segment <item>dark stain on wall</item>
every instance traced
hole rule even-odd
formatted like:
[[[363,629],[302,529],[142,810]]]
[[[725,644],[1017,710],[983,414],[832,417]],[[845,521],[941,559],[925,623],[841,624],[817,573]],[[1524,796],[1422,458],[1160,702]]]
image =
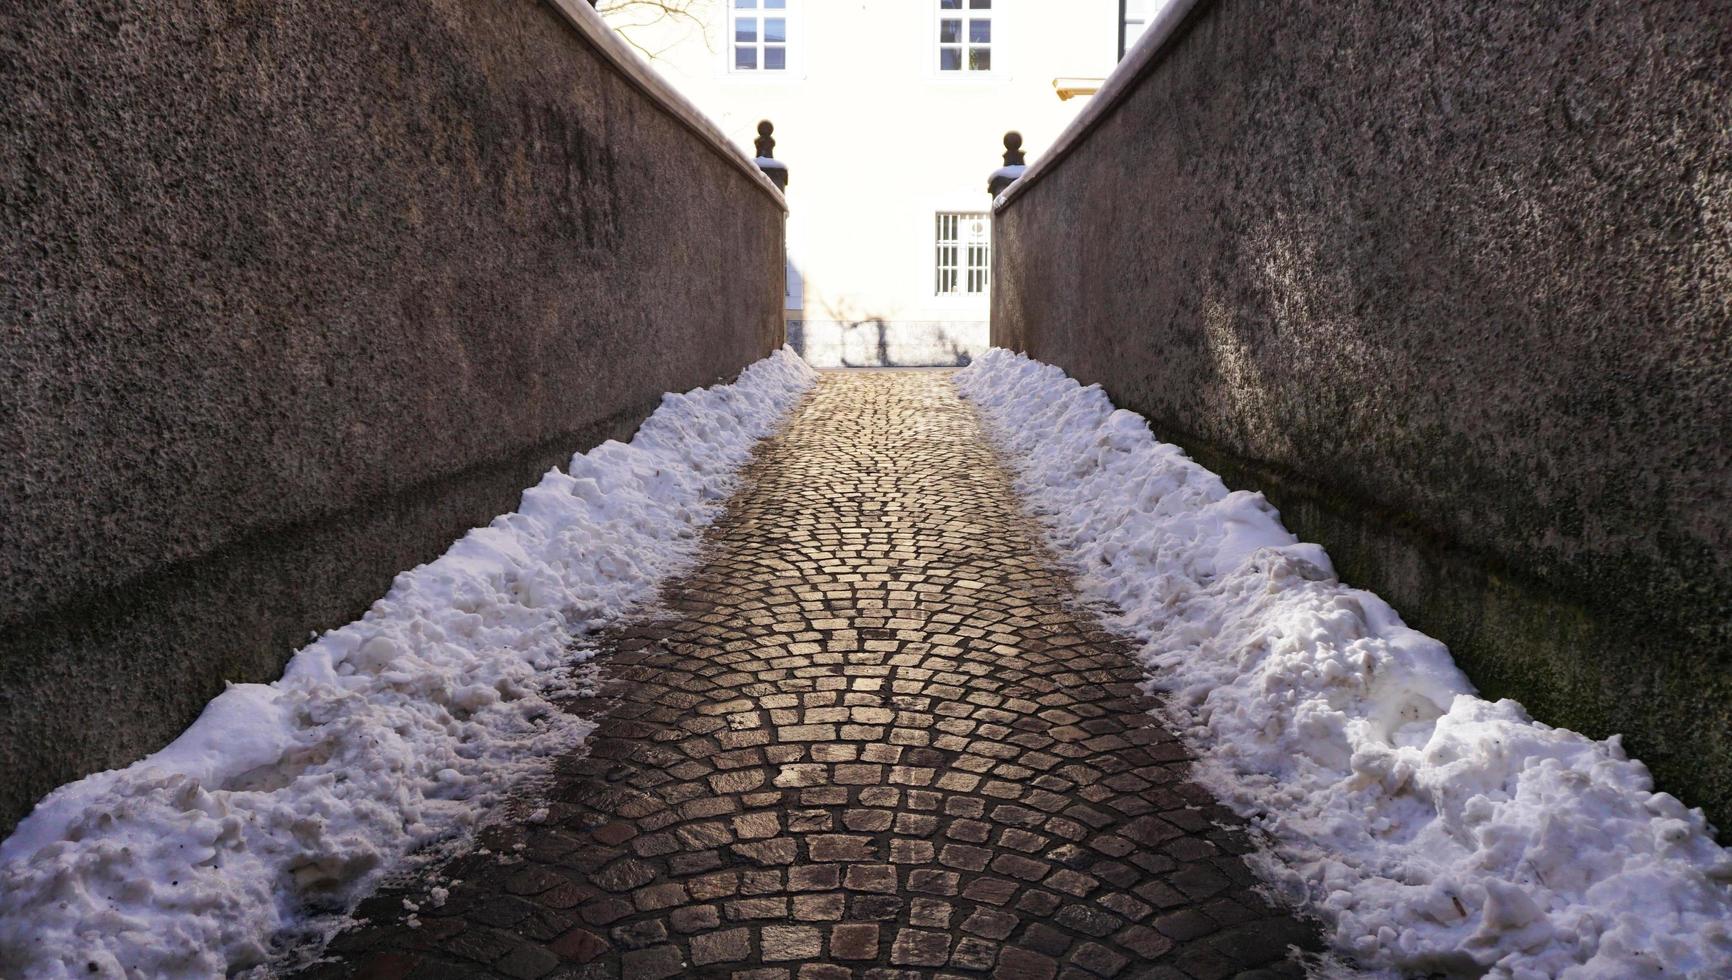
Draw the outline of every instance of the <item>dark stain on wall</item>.
[[[0,827],[10,826],[44,792],[87,771],[124,764],[170,740],[227,681],[269,681],[310,632],[344,624],[384,592],[396,572],[435,557],[465,530],[510,509],[543,471],[606,438],[628,436],[663,393],[723,381],[780,342],[783,212],[773,197],[629,81],[546,3],[416,0],[134,4],[87,0],[61,5],[12,5],[0,20],[0,310],[0,495],[7,521],[0,544]]]
[[[995,220],[994,341],[1060,365],[1150,418],[1161,438],[1183,445],[1238,487],[1264,490],[1296,533],[1327,546],[1347,580],[1385,595],[1412,624],[1445,640],[1484,694],[1521,699],[1539,719],[1601,737],[1620,731],[1665,787],[1725,824],[1732,815],[1732,106],[1732,10],[1711,1],[1401,4],[1204,2],[1131,92],[1072,153],[1014,198]]]

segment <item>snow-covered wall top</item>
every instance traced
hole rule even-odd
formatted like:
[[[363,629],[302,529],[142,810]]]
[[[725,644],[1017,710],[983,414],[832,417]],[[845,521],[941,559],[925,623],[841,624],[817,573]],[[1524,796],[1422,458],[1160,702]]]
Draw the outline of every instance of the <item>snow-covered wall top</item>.
[[[1264,488],[1301,536],[1325,543],[1347,580],[1376,589],[1418,627],[1445,640],[1485,692],[1519,698],[1541,718],[1601,736],[1621,731],[1666,787],[1732,821],[1732,408],[1732,101],[1732,13],[1712,2],[1397,5],[1201,0],[1172,5],[1070,133],[1005,194],[995,215],[993,342],[1051,361],[1153,419],[1161,438],[1183,444],[1236,486]]]
[[[507,510],[546,468],[607,437],[627,434],[665,392],[712,383],[773,349],[781,340],[783,201],[759,171],[610,38],[589,11],[534,1],[398,0],[362,4],[317,0],[241,6],[172,0],[146,7],[104,0],[71,13],[18,4],[1,11],[0,118],[0,452],[0,773],[0,827],[8,826],[45,790],[85,772],[125,762],[168,741],[227,680],[269,679],[310,631],[349,622],[403,570],[435,556],[465,530]]]

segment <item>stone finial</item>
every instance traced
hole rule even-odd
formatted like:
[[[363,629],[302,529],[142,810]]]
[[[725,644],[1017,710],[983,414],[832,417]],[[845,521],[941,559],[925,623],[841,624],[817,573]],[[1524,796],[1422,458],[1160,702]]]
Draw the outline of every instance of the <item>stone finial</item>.
[[[777,141],[773,138],[774,126],[769,120],[761,120],[757,127],[758,136],[755,141],[756,157],[755,161],[760,168],[778,188],[785,191],[789,180],[789,173],[786,165],[774,159],[773,152]]]
[[[1018,131],[1008,131],[1003,138],[1003,165],[989,175],[988,189],[990,194],[995,198],[1001,193],[1025,171],[1025,157],[1022,150],[1023,138]]]

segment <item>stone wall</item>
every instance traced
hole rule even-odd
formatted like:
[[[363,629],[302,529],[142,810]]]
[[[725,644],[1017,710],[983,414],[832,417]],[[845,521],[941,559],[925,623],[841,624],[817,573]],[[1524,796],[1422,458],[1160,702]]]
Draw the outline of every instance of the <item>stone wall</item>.
[[[1181,1],[1169,26],[1134,56],[1076,129],[1006,197],[995,217],[993,341],[1054,363],[1148,416],[1160,437],[1181,444],[1237,487],[1264,490],[1296,533],[1326,545],[1347,580],[1383,594],[1417,627],[1444,639],[1486,696],[1520,698],[1539,719],[1599,736],[1622,732],[1665,789],[1732,821],[1732,106],[1732,8],[1707,0],[1571,0],[1555,4]]]
[[[94,0],[76,5],[15,4],[0,19],[0,454],[0,501],[0,827],[10,826],[42,792],[87,771],[124,764],[172,738],[227,681],[269,680],[310,632],[346,623],[386,590],[395,573],[435,557],[466,530],[510,509],[542,472],[606,438],[626,438],[665,392],[722,381],[781,342],[784,205],[746,160],[632,63],[584,3],[524,0],[285,0],[268,4]]]

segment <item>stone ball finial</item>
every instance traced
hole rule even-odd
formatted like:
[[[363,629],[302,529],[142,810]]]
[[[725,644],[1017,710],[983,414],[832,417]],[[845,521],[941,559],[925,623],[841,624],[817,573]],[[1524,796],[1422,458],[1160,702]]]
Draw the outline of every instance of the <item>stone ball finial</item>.
[[[758,136],[755,142],[757,165],[779,189],[785,191],[789,179],[787,166],[774,159],[774,149],[777,141],[773,138],[774,126],[769,120],[761,120],[757,128]]]
[[[1023,138],[1019,132],[1013,130],[1005,133],[1003,137],[1004,152],[1002,166],[989,175],[988,191],[995,198],[1021,176],[1026,168],[1024,164],[1025,158],[1022,148]]]

